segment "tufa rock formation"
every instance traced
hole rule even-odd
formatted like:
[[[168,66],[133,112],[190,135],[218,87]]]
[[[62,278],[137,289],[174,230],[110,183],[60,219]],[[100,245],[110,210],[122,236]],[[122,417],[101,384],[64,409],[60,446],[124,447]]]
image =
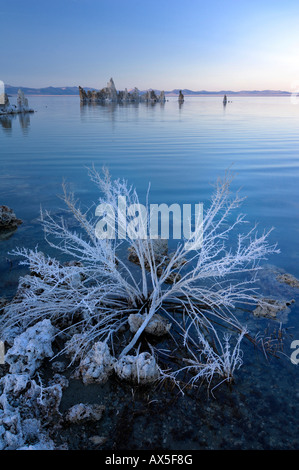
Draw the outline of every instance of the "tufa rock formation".
[[[127,88],[123,91],[118,92],[115,86],[113,79],[111,78],[106,87],[99,91],[93,90],[94,91],[87,90],[89,91],[84,90],[80,85],[79,90],[80,101],[82,104],[91,103],[137,103],[141,102],[152,103],[165,103],[165,94],[163,90],[158,96],[154,90],[149,90],[145,93],[141,94],[136,86],[131,92],[128,92]]]
[[[7,95],[5,92],[0,95],[0,116],[3,115],[11,114],[28,113],[33,113],[34,111],[33,109],[29,108],[28,101],[24,94],[24,92],[20,89],[18,90],[17,101],[17,106],[15,105],[11,105]]]

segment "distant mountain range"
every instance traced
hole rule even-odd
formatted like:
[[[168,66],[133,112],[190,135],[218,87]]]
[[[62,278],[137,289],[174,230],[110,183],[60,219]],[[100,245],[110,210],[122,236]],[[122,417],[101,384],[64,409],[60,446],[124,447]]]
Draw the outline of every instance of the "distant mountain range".
[[[18,86],[19,87],[9,85],[5,85],[5,92],[9,95],[13,95],[17,94],[19,89],[22,89],[25,95],[78,95],[79,97],[78,87],[53,87],[37,88],[33,88]]]
[[[291,92],[284,91],[278,90],[245,90],[239,91],[225,90],[214,92],[216,91],[208,91],[204,90],[198,91],[194,91],[187,89],[181,89],[182,93],[186,96],[201,96],[205,95],[212,96],[224,95],[233,96],[290,96]],[[165,92],[165,95],[170,96],[177,96],[180,92],[179,88],[174,90]]]
[[[194,91],[187,89],[182,89],[182,93],[186,96],[216,96],[225,94],[229,96],[290,96],[291,92],[276,90],[251,90],[253,91],[245,90],[239,91],[225,90],[214,92],[216,91],[205,91],[207,90]],[[60,95],[79,95],[78,88],[77,86],[69,87],[56,87],[34,88],[24,87],[20,86],[18,87],[7,85],[5,85],[5,90],[8,95],[16,95],[20,87],[25,94],[26,95],[45,95],[49,96]],[[171,91],[165,91],[165,96],[178,96],[180,89],[175,89]],[[93,88],[86,87],[85,90],[93,90]],[[160,90],[155,90],[156,93],[160,93]],[[145,92],[146,90],[140,92]]]

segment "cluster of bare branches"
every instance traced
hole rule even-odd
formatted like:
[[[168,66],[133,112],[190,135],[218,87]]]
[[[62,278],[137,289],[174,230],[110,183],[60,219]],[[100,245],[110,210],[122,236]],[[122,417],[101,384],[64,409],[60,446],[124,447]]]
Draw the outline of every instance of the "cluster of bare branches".
[[[71,231],[63,218],[57,220],[48,212],[41,213],[44,231],[48,244],[70,260],[63,263],[36,250],[18,249],[13,253],[24,258],[22,262],[30,267],[31,274],[21,279],[19,291],[15,298],[5,309],[1,322],[3,328],[26,327],[44,318],[48,318],[66,333],[75,324],[83,339],[77,348],[88,348],[97,340],[110,342],[112,346],[119,333],[127,324],[128,316],[133,313],[146,314],[141,326],[130,336],[125,344],[118,345],[117,352],[120,359],[137,347],[146,327],[157,313],[168,316],[181,339],[187,355],[187,364],[166,374],[175,380],[180,371],[189,370],[192,384],[205,377],[209,383],[215,375],[224,380],[231,380],[235,369],[242,364],[241,340],[248,332],[235,313],[237,306],[243,304],[256,304],[257,293],[254,287],[255,276],[260,268],[260,262],[276,251],[276,247],[268,243],[269,232],[258,235],[255,227],[247,232],[236,235],[236,230],[246,223],[245,217],[239,213],[233,218],[234,212],[244,200],[238,194],[232,194],[230,188],[233,177],[229,174],[218,180],[213,195],[200,223],[196,223],[191,239],[180,241],[171,255],[156,253],[161,240],[148,237],[117,238],[118,232],[127,233],[128,217],[119,212],[115,239],[99,238],[96,233],[96,218],[81,210],[80,206],[65,185],[63,199],[81,229]],[[128,205],[140,204],[137,191],[122,180],[112,180],[108,172],[98,173],[93,167],[90,171],[91,180],[101,189],[100,204],[109,204],[117,214],[119,197],[125,197]],[[149,217],[140,220],[139,233],[149,234],[150,210],[147,194],[146,207]],[[125,245],[135,256],[139,269],[137,274],[128,261]],[[235,347],[230,347],[230,336],[223,333],[226,326],[233,332]],[[174,311],[182,313],[179,317]]]

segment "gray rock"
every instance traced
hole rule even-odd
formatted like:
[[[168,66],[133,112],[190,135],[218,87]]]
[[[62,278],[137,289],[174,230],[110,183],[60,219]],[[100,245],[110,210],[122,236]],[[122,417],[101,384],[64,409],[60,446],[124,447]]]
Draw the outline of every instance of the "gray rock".
[[[35,111],[29,107],[27,98],[25,96],[22,90],[18,90],[17,105],[18,106],[10,104],[8,97],[6,93],[2,93],[0,96],[0,116],[11,114],[27,113],[31,113]]]
[[[165,101],[165,94],[163,90],[158,97],[154,90],[148,90],[145,94],[141,95],[137,87],[135,87],[132,92],[129,92],[126,87],[124,91],[117,91],[113,78],[111,78],[108,83],[106,87],[98,91],[94,90],[90,90],[86,91],[80,86],[78,87],[79,91],[79,95],[81,104],[90,103],[137,103],[142,102],[155,103],[159,102],[164,103]]]
[[[22,222],[21,220],[17,218],[13,210],[10,208],[4,205],[0,205],[0,231],[4,231],[15,230]]]
[[[287,273],[285,273],[278,275],[276,278],[278,281],[286,284],[290,286],[295,288],[299,288],[299,280],[292,275]]]
[[[120,378],[134,383],[143,384],[147,384],[152,383],[159,379],[160,375],[160,372],[154,357],[147,352],[143,352],[134,356],[129,355],[125,356],[120,359],[115,363],[114,368],[116,373]]]
[[[265,317],[274,319],[277,318],[278,313],[288,310],[288,308],[291,304],[295,302],[293,299],[289,301],[280,301],[273,299],[267,298],[263,298],[265,299],[260,299],[257,306],[254,310],[253,312],[254,316],[259,317]]]
[[[53,356],[53,352],[51,346],[56,330],[48,319],[39,322],[35,325],[29,328],[24,332],[15,338],[13,345],[7,352],[5,356],[5,362],[10,365],[10,373],[20,373],[18,374],[28,373],[31,377],[39,367],[44,358]]]
[[[158,314],[154,314],[148,324],[145,328],[145,333],[151,334],[155,336],[162,336],[168,333],[171,327],[171,324]],[[130,330],[132,333],[136,333],[146,318],[147,314],[141,314],[131,314],[128,318],[128,322],[130,326]]]
[[[116,360],[110,353],[108,345],[104,342],[96,342],[86,356],[82,358],[79,367],[77,375],[79,377],[81,377],[84,384],[97,383],[105,383],[113,371],[114,367],[114,364]]]
[[[67,412],[65,418],[67,422],[74,423],[81,423],[87,421],[98,421],[100,420],[105,409],[105,406],[96,404],[91,405],[87,404],[80,403],[71,407]]]

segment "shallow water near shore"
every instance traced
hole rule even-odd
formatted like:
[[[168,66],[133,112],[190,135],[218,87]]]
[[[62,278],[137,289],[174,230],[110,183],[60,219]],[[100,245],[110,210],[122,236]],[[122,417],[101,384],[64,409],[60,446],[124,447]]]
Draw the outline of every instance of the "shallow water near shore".
[[[299,278],[299,255],[298,244],[299,222],[299,107],[285,97],[265,98],[234,97],[224,108],[220,97],[186,98],[181,107],[173,97],[163,105],[137,105],[81,106],[77,97],[30,97],[29,103],[37,112],[33,114],[0,118],[0,203],[11,207],[24,223],[9,237],[0,239],[0,296],[12,297],[15,292],[19,276],[26,272],[9,253],[16,247],[38,247],[43,251],[54,254],[45,244],[38,219],[41,206],[58,214],[62,214],[63,204],[59,197],[63,180],[67,181],[84,208],[97,201],[98,190],[89,180],[87,168],[94,164],[97,169],[107,166],[114,178],[125,178],[137,189],[141,202],[145,202],[146,194],[150,183],[150,203],[208,204],[214,182],[229,168],[237,174],[232,187],[246,197],[242,210],[253,224],[257,221],[259,230],[274,228],[270,240],[278,243],[281,254],[270,257],[260,283],[264,295],[296,300],[282,320],[285,334],[284,355],[268,360],[248,344],[244,345],[244,365],[236,373],[236,382],[231,388],[224,384],[208,394],[204,386],[183,396],[177,395],[177,390],[160,389],[154,390],[137,389],[115,382],[100,386],[84,386],[74,379],[64,393],[62,409],[82,401],[103,403],[107,406],[103,420],[93,428],[78,429],[78,434],[72,438],[65,433],[65,439],[75,448],[93,448],[88,438],[95,434],[105,437],[102,448],[127,449],[298,449],[299,398],[298,367],[290,362],[292,339],[299,339],[299,290],[277,283],[275,270],[288,272]],[[268,320],[253,318],[250,312],[243,312],[245,322],[251,327],[263,330],[276,325]]]

